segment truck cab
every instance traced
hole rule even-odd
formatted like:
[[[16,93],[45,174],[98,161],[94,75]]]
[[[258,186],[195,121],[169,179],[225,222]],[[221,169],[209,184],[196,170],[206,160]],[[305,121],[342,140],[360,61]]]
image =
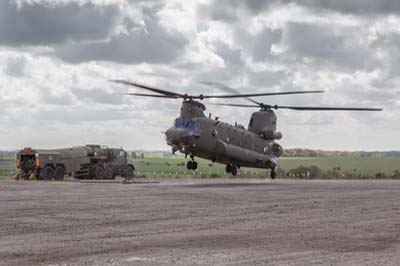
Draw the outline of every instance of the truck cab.
[[[19,170],[19,174],[20,178],[27,179],[36,173],[37,169],[41,166],[40,165],[39,155],[34,151],[30,148],[25,148],[17,154],[16,165],[16,166]]]

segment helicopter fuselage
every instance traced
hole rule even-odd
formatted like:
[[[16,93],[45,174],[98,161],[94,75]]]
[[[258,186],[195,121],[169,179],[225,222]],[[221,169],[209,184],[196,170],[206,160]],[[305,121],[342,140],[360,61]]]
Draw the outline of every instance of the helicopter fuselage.
[[[237,166],[274,169],[276,167],[278,158],[281,154],[281,147],[273,140],[264,138],[258,134],[253,133],[238,125],[234,126],[219,120],[205,117],[203,112],[205,108],[202,104],[194,101],[184,101],[181,110],[181,116],[176,119],[172,127],[166,131],[167,142],[172,148],[174,152],[179,151],[184,154],[198,157],[225,164],[232,164]]]
[[[271,178],[274,179],[278,176],[275,170],[278,158],[283,154],[282,147],[275,142],[283,137],[281,132],[276,131],[277,118],[273,110],[282,109],[287,109],[299,111],[383,111],[380,108],[331,107],[309,106],[294,106],[272,105],[259,102],[250,98],[251,97],[320,93],[325,92],[320,90],[304,91],[249,93],[242,94],[222,84],[206,82],[202,84],[214,86],[216,85],[222,89],[231,93],[227,95],[196,95],[184,94],[174,91],[162,89],[124,80],[112,80],[113,82],[144,89],[153,93],[129,93],[129,95],[169,99],[183,99],[180,115],[175,121],[173,126],[165,132],[168,144],[172,147],[173,153],[179,151],[191,157],[191,161],[187,161],[187,168],[191,170],[197,170],[197,163],[194,159],[195,156],[226,164],[226,172],[236,176],[237,170],[242,166],[271,169]],[[251,116],[247,130],[242,126],[233,126],[215,119],[208,118],[204,115],[205,105],[195,100],[216,99],[232,99],[235,98],[245,98],[253,104],[219,103],[214,103],[214,105],[248,108],[260,108],[259,112],[254,112]]]

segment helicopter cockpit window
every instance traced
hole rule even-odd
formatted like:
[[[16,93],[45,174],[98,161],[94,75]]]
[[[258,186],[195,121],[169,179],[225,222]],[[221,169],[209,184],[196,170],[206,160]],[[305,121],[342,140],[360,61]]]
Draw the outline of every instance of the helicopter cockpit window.
[[[192,120],[190,120],[186,122],[185,128],[187,128],[193,130],[197,130],[198,128],[198,123]]]
[[[198,130],[198,123],[196,121],[190,120],[186,121],[182,119],[176,119],[174,125],[177,128],[185,128],[194,130]]]
[[[174,126],[177,128],[184,128],[185,126],[185,121],[183,119],[179,119],[179,118],[175,120]]]

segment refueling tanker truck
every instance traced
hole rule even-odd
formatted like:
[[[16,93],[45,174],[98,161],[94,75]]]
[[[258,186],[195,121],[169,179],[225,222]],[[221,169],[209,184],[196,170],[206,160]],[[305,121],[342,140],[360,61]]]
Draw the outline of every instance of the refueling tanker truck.
[[[122,149],[109,148],[104,146],[96,145],[87,145],[75,147],[50,150],[43,150],[39,149],[25,148],[17,154],[16,164],[19,171],[15,179],[26,179],[51,180],[62,181],[67,174],[77,179],[113,179],[118,175],[128,179],[133,178],[135,169],[134,165],[128,162],[128,153]]]

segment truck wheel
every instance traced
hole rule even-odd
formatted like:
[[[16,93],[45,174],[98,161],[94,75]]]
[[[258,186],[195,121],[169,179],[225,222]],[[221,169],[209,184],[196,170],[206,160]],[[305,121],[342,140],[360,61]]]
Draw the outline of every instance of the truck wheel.
[[[106,179],[111,179],[115,178],[113,169],[111,169],[113,168],[109,166],[107,167],[106,167],[105,171],[105,175]]]
[[[64,167],[62,166],[57,166],[55,170],[55,180],[58,181],[62,181],[64,180],[65,172],[66,172]]]
[[[95,179],[104,179],[105,175],[105,171],[103,167],[99,166],[96,166],[95,171]]]
[[[130,179],[134,177],[134,168],[131,166],[129,166],[127,167],[126,176],[129,180]]]
[[[52,180],[54,179],[55,175],[55,171],[52,166],[47,166],[43,169],[42,178],[42,179],[47,181]]]

